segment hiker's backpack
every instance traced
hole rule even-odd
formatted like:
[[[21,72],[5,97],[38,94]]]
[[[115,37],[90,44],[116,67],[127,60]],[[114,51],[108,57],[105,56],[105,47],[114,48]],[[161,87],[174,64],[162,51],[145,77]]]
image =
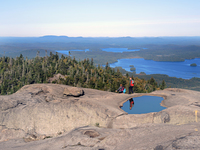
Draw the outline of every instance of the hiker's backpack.
[[[124,88],[123,93],[126,93],[126,88]]]
[[[123,92],[124,91],[124,87],[122,85],[121,91]]]
[[[134,86],[134,80],[131,80],[131,82],[130,86]]]

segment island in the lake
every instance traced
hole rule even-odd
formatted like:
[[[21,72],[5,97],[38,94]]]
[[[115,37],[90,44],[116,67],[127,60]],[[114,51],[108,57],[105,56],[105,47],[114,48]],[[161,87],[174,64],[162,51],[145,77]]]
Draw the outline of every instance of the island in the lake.
[[[134,65],[130,65],[131,69],[130,67],[130,71],[136,71],[136,67],[135,69]]]
[[[190,63],[190,66],[195,67],[198,65],[196,63],[192,63],[191,65]]]

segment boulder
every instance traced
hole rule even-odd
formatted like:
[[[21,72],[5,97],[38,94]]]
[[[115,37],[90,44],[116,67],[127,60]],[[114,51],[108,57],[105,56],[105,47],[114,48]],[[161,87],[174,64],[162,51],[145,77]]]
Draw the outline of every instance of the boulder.
[[[71,87],[69,88],[65,88],[63,92],[63,95],[66,96],[71,96],[78,97],[84,95],[84,91],[82,89],[75,87]]]

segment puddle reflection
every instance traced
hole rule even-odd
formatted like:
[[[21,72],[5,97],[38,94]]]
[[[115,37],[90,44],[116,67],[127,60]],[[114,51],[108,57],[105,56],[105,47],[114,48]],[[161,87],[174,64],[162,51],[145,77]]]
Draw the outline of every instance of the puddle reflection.
[[[140,114],[154,112],[158,112],[164,109],[165,109],[167,108],[160,105],[160,104],[162,100],[165,100],[161,97],[155,96],[143,96],[139,97],[135,97],[130,99],[126,102],[125,102],[121,108],[123,110],[129,114]]]

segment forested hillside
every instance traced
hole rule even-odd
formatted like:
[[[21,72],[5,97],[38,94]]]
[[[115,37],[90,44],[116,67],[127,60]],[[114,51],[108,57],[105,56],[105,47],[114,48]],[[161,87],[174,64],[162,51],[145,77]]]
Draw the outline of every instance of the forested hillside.
[[[128,93],[129,77],[127,73],[125,76],[118,70],[116,71],[108,66],[108,63],[105,68],[99,67],[101,66],[95,67],[93,64],[93,59],[89,60],[90,59],[85,59],[82,61],[77,61],[74,57],[73,60],[70,56],[66,57],[62,55],[60,59],[57,53],[56,54],[50,53],[50,56],[41,57],[37,56],[32,59],[24,58],[22,54],[18,57],[14,58],[8,57],[0,57],[0,94],[2,95],[11,94],[15,92],[23,86],[28,84],[41,83],[48,83],[48,79],[58,73],[65,75],[65,78],[52,82],[55,83],[63,84],[80,87],[97,89],[107,91],[115,92],[118,88],[121,82],[126,88]],[[150,92],[160,88],[161,89],[165,89],[165,82],[158,87],[156,82],[153,77],[149,80],[147,80],[136,78],[134,78],[135,82],[134,91],[137,92]]]
[[[50,50],[54,55],[56,51],[66,50],[70,50],[72,56],[73,56],[78,60],[84,60],[85,58],[94,59],[94,63],[97,64],[104,65],[108,60],[108,64],[116,62],[118,59],[127,58],[142,58],[150,60],[159,61],[183,61],[186,59],[200,58],[200,37],[148,37],[140,38],[126,37],[110,38],[106,37],[102,38],[94,38],[78,37],[56,36],[45,36],[43,37],[0,37],[0,56],[15,57],[21,54],[25,57],[34,58],[37,51],[40,51],[40,56],[45,56],[45,51],[46,49],[49,55]],[[117,53],[101,51],[105,48],[128,48],[129,50],[134,49],[140,49],[140,51],[130,52]],[[83,51],[72,51],[75,50],[84,50],[89,49],[87,52]]]

